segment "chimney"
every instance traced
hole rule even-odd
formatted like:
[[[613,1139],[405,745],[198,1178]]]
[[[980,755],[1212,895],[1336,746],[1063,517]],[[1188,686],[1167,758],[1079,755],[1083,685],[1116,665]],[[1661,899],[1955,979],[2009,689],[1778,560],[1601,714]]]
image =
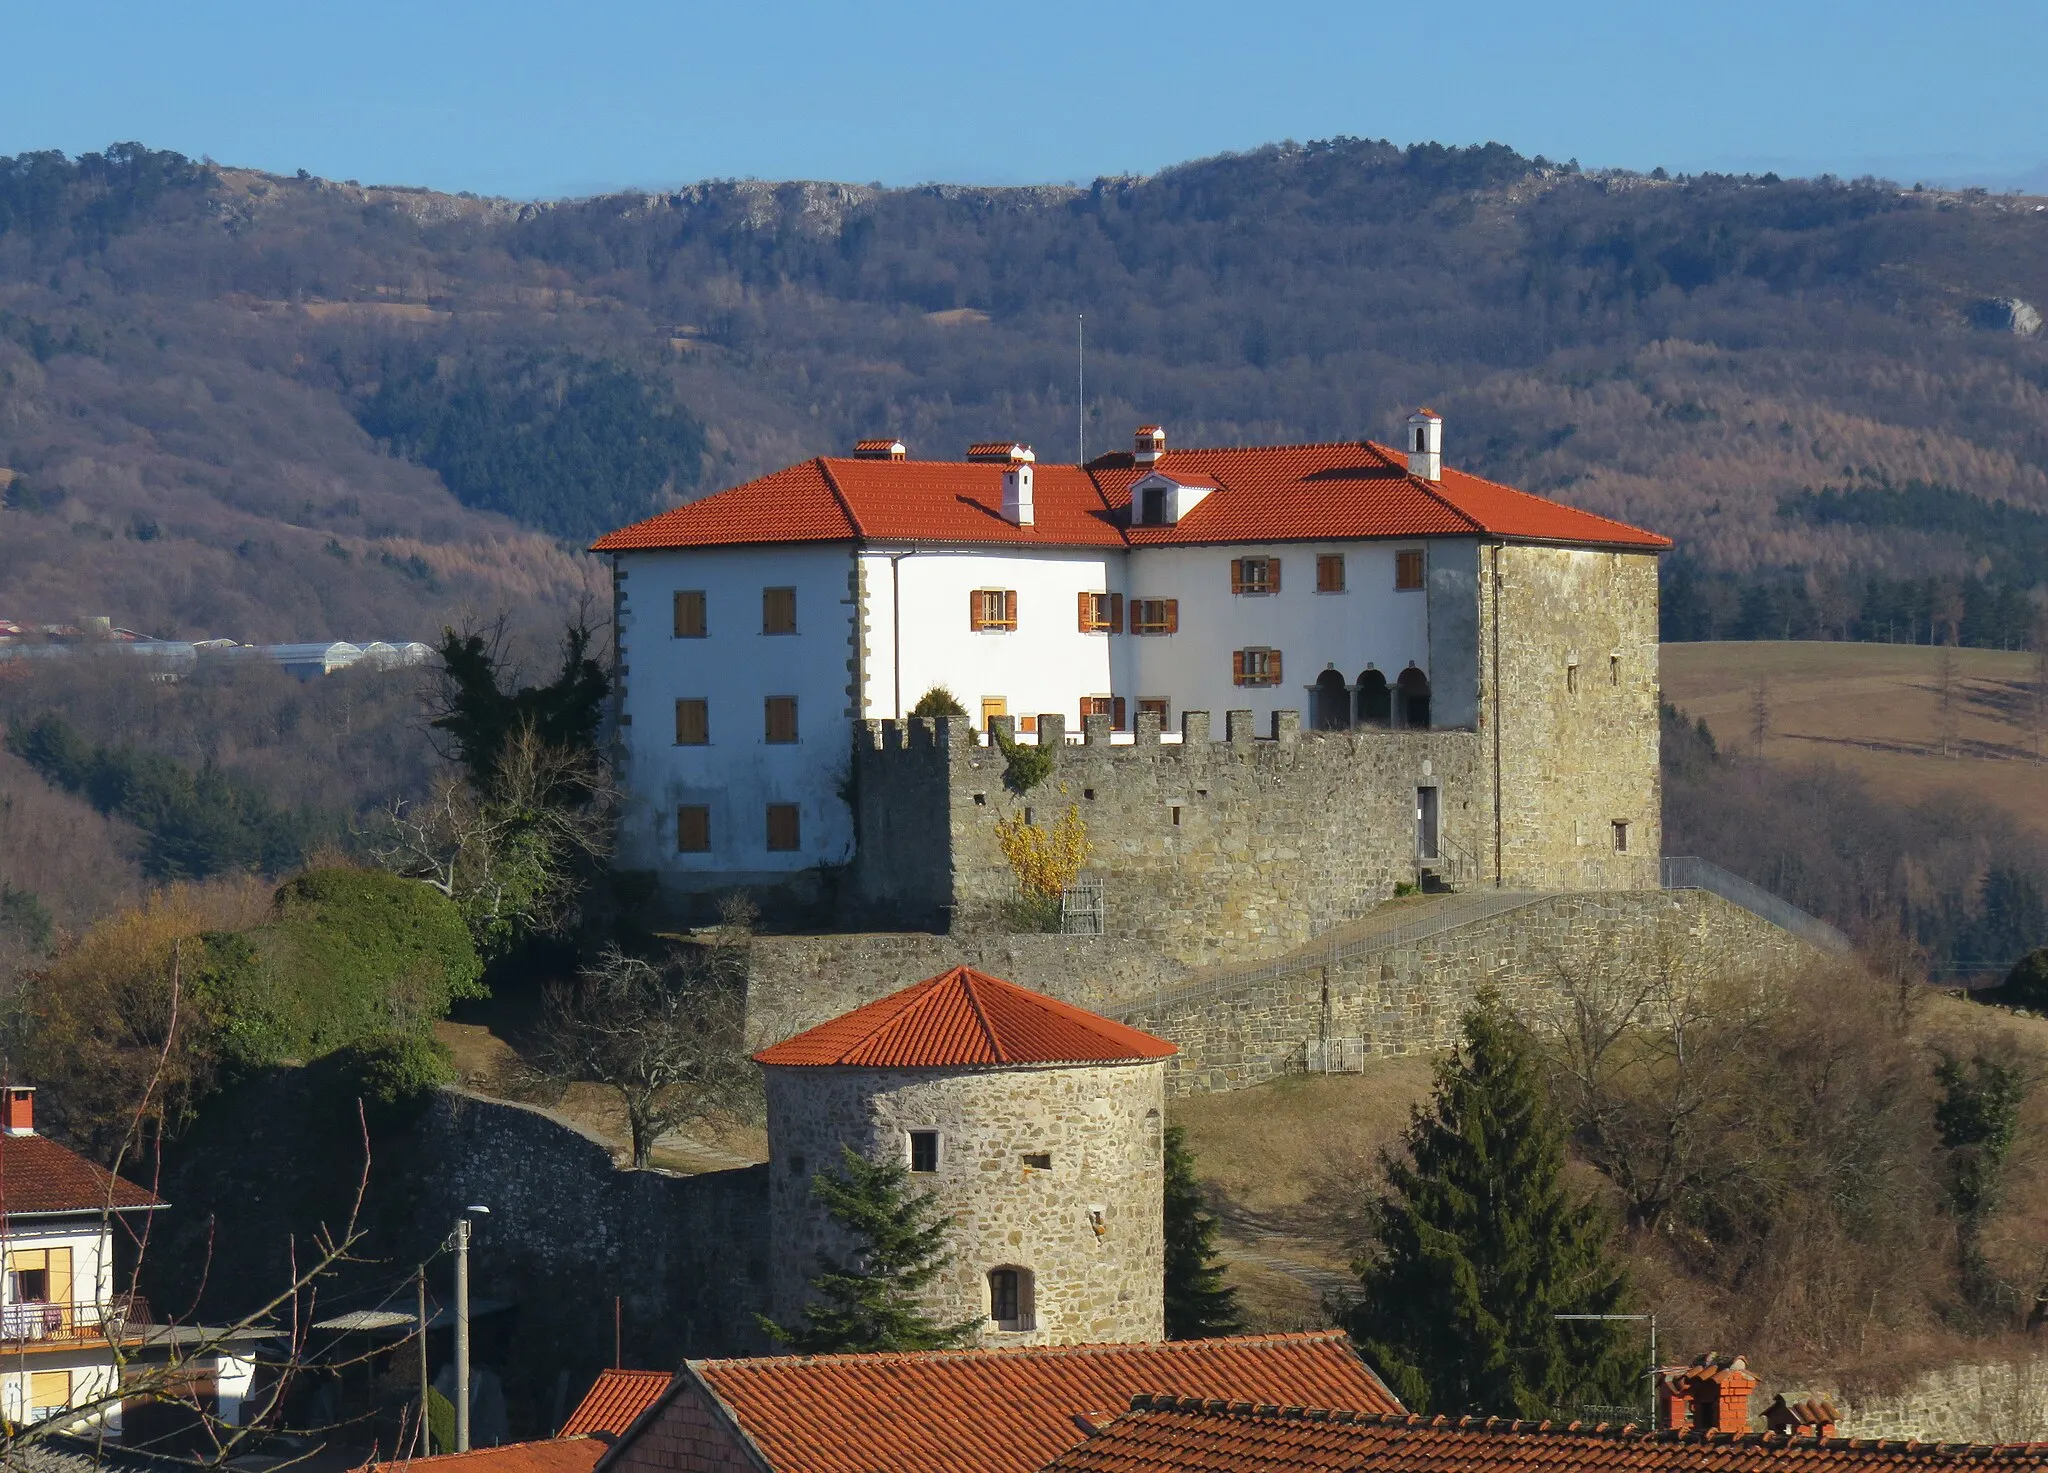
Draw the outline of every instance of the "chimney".
[[[1746,1369],[1746,1362],[1740,1355],[1722,1366],[1710,1352],[1689,1366],[1660,1368],[1657,1380],[1658,1421],[1660,1428],[1678,1431],[1743,1433],[1749,1430],[1749,1401],[1758,1379]]]
[[[1155,464],[1166,451],[1166,437],[1164,429],[1157,425],[1144,425],[1137,428],[1135,435],[1135,462],[1140,465]]]
[[[897,461],[904,460],[907,455],[906,445],[899,439],[884,437],[858,439],[853,450],[854,458]]]
[[[1005,464],[1030,463],[1036,461],[1031,446],[1019,442],[1005,441],[1001,442],[978,442],[969,447],[966,458],[971,462]]]
[[[1012,463],[1004,470],[1003,477],[1003,495],[1002,514],[1005,519],[1020,527],[1028,527],[1034,525],[1033,464],[1029,458]]]
[[[34,1087],[9,1086],[0,1091],[0,1130],[9,1136],[35,1135],[33,1116]]]
[[[1441,481],[1442,417],[1430,408],[1424,407],[1408,417],[1406,445],[1409,474],[1431,482]]]
[[[1784,1395],[1778,1394],[1763,1416],[1771,1432],[1790,1437],[1810,1435],[1823,1439],[1834,1436],[1838,1414],[1832,1404],[1824,1399],[1810,1399],[1788,1406]]]

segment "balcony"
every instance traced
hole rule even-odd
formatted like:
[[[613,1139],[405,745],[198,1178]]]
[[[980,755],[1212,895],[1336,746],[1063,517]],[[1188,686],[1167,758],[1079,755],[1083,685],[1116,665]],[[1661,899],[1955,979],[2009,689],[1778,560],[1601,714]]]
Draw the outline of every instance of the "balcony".
[[[102,1343],[129,1338],[130,1329],[139,1330],[153,1323],[146,1300],[140,1295],[123,1293],[102,1301],[35,1301],[0,1304],[0,1346],[14,1348],[75,1346],[84,1343]]]

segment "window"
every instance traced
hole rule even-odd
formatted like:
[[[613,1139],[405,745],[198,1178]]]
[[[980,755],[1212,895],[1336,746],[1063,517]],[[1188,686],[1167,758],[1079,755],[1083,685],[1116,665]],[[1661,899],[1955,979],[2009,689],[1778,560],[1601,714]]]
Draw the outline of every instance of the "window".
[[[1049,1171],[1052,1165],[1052,1158],[1050,1152],[1022,1153],[1022,1163],[1025,1168],[1034,1170]]]
[[[72,1373],[68,1370],[52,1371],[31,1371],[29,1377],[29,1398],[28,1417],[33,1420],[46,1417],[69,1408],[72,1400]]]
[[[975,631],[1015,630],[1017,626],[1017,593],[1013,590],[978,589],[970,592],[970,628]]]
[[[772,852],[791,852],[801,849],[799,808],[795,804],[777,803],[766,805],[766,848]]]
[[[1153,599],[1134,599],[1131,608],[1130,632],[1135,635],[1159,635],[1176,633],[1178,626],[1177,599]]]
[[[934,1130],[913,1130],[908,1133],[909,1169],[916,1173],[932,1173],[938,1171],[939,1155],[939,1133]]]
[[[707,805],[684,805],[677,808],[677,851],[683,853],[704,853],[710,851],[710,811]]]
[[[1397,551],[1395,585],[1397,591],[1420,591],[1425,585],[1425,553],[1421,550]]]
[[[708,745],[708,700],[701,698],[678,698],[675,703],[675,744],[680,745]]]
[[[1426,428],[1422,426],[1417,426],[1414,435],[1415,440],[1414,449],[1419,454],[1427,451],[1427,439]]]
[[[1616,853],[1628,853],[1628,822],[1624,820],[1618,820],[1611,823],[1613,848]]]
[[[1110,716],[1113,729],[1120,730],[1125,729],[1127,705],[1124,697],[1091,696],[1081,698],[1080,713],[1084,720],[1090,716]]]
[[[1079,594],[1079,631],[1085,633],[1121,633],[1123,626],[1123,595],[1115,593],[1083,592]]]
[[[1578,693],[1579,684],[1578,679],[1579,666],[1575,660],[1567,665],[1567,692],[1574,695]]]
[[[1619,687],[1620,683],[1620,655],[1611,653],[1609,660],[1610,685]]]
[[[1167,488],[1162,485],[1153,485],[1145,488],[1141,495],[1139,523],[1143,525],[1163,525],[1168,521],[1167,510]]]
[[[763,589],[763,633],[771,635],[795,634],[797,630],[796,589],[792,587],[771,587]]]
[[[1317,593],[1340,593],[1345,591],[1345,560],[1342,554],[1318,555],[1316,560],[1317,582]]]
[[[788,744],[798,742],[797,698],[793,696],[769,696],[764,703],[765,742],[772,744]]]
[[[988,1275],[990,1311],[989,1317],[996,1329],[1001,1331],[1024,1332],[1035,1328],[1032,1275],[1028,1269],[1003,1267],[991,1270]]]
[[[675,591],[673,610],[673,632],[675,638],[703,638],[707,636],[707,616],[706,593],[701,590]]]
[[[1279,685],[1282,677],[1282,660],[1280,651],[1268,648],[1253,647],[1232,652],[1234,685],[1248,687],[1263,687]]]
[[[1138,713],[1141,717],[1148,714],[1156,715],[1163,730],[1169,722],[1170,704],[1168,698],[1139,698],[1138,703]]]
[[[988,729],[992,718],[1001,717],[1008,715],[1006,698],[983,696],[980,701],[981,723],[984,730]]]
[[[1249,557],[1231,560],[1231,583],[1233,595],[1258,595],[1277,594],[1280,590],[1280,560],[1272,557]]]

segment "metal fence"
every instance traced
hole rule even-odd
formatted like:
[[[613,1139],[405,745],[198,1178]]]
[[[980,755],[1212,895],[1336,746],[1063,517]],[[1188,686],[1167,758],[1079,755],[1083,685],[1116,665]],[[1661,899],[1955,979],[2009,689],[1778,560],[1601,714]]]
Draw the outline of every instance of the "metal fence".
[[[1373,1057],[1368,1048],[1368,1040],[1362,1037],[1309,1039],[1305,1046],[1305,1070],[1311,1073],[1363,1073],[1369,1058]]]
[[[1104,935],[1104,887],[1100,878],[1083,878],[1066,888],[1061,895],[1061,934],[1099,937]]]
[[[1849,938],[1837,928],[1809,914],[1776,895],[1731,872],[1696,856],[1665,856],[1662,861],[1662,888],[1676,890],[1699,890],[1711,892],[1819,948],[1836,953],[1846,953],[1853,949]]]

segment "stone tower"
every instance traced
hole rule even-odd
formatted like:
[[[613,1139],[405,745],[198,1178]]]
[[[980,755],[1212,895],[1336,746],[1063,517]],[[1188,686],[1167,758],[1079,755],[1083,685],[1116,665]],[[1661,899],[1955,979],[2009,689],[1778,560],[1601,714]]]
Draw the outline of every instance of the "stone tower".
[[[977,1321],[983,1345],[1143,1342],[1163,1339],[1163,1086],[1171,1043],[1002,980],[961,967],[911,986],[768,1048],[755,1056],[765,1071],[771,1160],[772,1314],[783,1324],[799,1319],[820,1252],[848,1258],[851,1246],[811,1194],[812,1175],[839,1162],[842,1147],[908,1167],[912,1188],[932,1192],[952,1219],[952,1262],[932,1284],[926,1308],[940,1322]]]

